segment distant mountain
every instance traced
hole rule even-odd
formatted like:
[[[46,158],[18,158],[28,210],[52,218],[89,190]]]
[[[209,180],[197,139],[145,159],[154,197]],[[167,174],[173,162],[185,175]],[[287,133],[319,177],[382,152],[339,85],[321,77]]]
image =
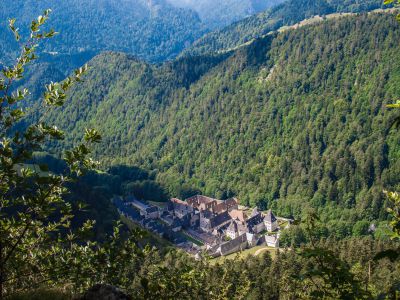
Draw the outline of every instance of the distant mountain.
[[[6,0],[6,5],[0,5],[0,64],[8,63],[15,58],[15,51],[18,47],[7,27],[7,21],[11,18],[17,18],[17,25],[23,33],[31,20],[37,17],[44,9],[52,8],[53,12],[49,25],[61,33],[44,45],[41,50],[55,56],[55,60],[65,60],[70,55],[81,55],[86,58],[107,50],[129,53],[150,62],[161,62],[175,57],[189,47],[185,54],[198,54],[231,49],[285,25],[291,25],[314,15],[348,11],[355,12],[367,11],[381,6],[381,0],[290,0],[279,5],[283,0],[222,0],[216,1],[204,0],[61,0]],[[223,29],[204,35],[213,28],[230,24],[260,11],[264,12],[235,23]],[[62,74],[71,71],[63,69]]]
[[[219,12],[219,17],[226,16],[225,24],[234,21],[228,11],[237,12],[236,18],[242,18],[269,5],[272,0],[248,2],[242,1],[192,2],[188,5],[174,5],[165,0],[40,0],[36,1],[32,0],[6,0],[6,5],[0,5],[0,65],[9,64],[14,60],[19,50],[19,44],[14,41],[14,37],[7,27],[9,18],[15,18],[22,34],[26,36],[29,23],[49,7],[53,10],[47,27],[55,28],[60,34],[42,45],[39,52],[40,60],[36,62],[24,80],[18,83],[30,89],[32,98],[37,99],[43,90],[43,86],[51,80],[60,81],[76,68],[80,66],[101,52],[110,50],[128,53],[150,62],[161,62],[175,57],[205,33],[209,31],[213,21],[206,18],[201,19],[197,14],[203,12],[206,17],[205,9],[213,13]],[[233,2],[237,7],[230,6]],[[199,8],[198,13],[193,8]],[[33,70],[37,71],[36,76]]]
[[[175,7],[162,0],[6,0],[0,6],[0,65],[12,63],[19,51],[19,46],[8,27],[8,19],[17,18],[16,26],[20,28],[23,37],[27,37],[27,29],[31,21],[48,8],[53,9],[47,28],[54,28],[60,34],[40,45],[39,53],[40,59],[33,66],[23,81],[17,83],[29,88],[33,99],[38,98],[43,90],[44,84],[52,81],[58,81],[63,79],[76,68],[81,66],[100,52],[111,50],[129,53],[147,61],[156,62],[163,61],[173,58],[208,30],[203,24],[196,12],[189,9]]]
[[[96,127],[103,134],[103,142],[96,150],[97,156],[105,165],[122,164],[139,166],[158,173],[157,180],[164,185],[172,196],[180,196],[187,189],[220,198],[236,195],[246,204],[271,207],[281,215],[299,217],[306,208],[318,209],[328,227],[338,235],[346,236],[356,220],[383,220],[386,216],[383,188],[398,190],[400,179],[398,159],[400,132],[390,127],[397,112],[385,109],[387,102],[397,98],[400,73],[400,30],[392,14],[371,14],[334,19],[277,34],[269,35],[233,52],[215,56],[184,57],[160,66],[151,65],[121,53],[105,53],[90,61],[91,68],[83,84],[76,86],[65,108],[50,115],[50,119],[73,136],[65,142],[70,145],[79,141],[84,127]]]
[[[285,0],[217,0],[219,1],[211,0],[167,0],[176,7],[190,8],[197,12],[204,23],[210,28],[222,28],[234,22],[259,12],[263,11],[284,1]]]
[[[379,0],[289,0],[270,9],[235,23],[224,28],[207,34],[194,42],[192,46],[184,51],[184,55],[198,55],[212,52],[225,51],[233,49],[250,41],[256,38],[261,37],[284,26],[293,25],[305,19],[318,15],[324,15],[343,12],[351,12],[355,13],[364,12],[383,7],[383,1]]]
[[[7,19],[17,18],[17,26],[21,28],[22,34],[32,19],[36,18],[44,9],[51,8],[53,12],[51,18],[50,25],[61,33],[43,46],[42,51],[57,53],[64,55],[73,55],[87,52],[96,53],[107,50],[122,51],[150,61],[162,61],[174,57],[204,33],[206,29],[196,13],[192,10],[175,7],[162,0],[37,0],[6,0],[6,5],[0,5],[0,37],[1,41],[0,52],[3,61],[7,55],[10,60],[10,53],[12,49],[16,49],[17,45],[7,28]]]

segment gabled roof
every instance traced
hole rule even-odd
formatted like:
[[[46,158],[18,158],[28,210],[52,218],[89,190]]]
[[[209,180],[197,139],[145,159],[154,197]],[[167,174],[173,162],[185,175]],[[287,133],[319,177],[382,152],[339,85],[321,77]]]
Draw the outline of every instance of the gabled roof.
[[[154,206],[150,206],[146,208],[146,213],[151,213],[158,212],[158,207]]]
[[[230,220],[231,218],[227,211],[223,213],[217,215],[213,218],[211,218],[211,226],[212,228],[217,227]]]
[[[256,207],[252,210],[251,217],[253,217],[259,214],[260,213],[257,207]]]
[[[212,209],[214,213],[218,213],[218,214],[223,212],[227,210],[227,207],[225,203],[218,203],[217,205],[213,206],[213,208]]]
[[[186,199],[186,202],[191,206],[197,209],[206,210],[211,210],[216,213],[220,213],[224,211],[225,210],[229,210],[233,208],[237,208],[238,204],[238,200],[236,198],[232,198],[225,200],[220,200],[201,195],[197,195]]]
[[[213,213],[207,210],[203,211],[202,210],[200,214],[202,218],[208,219],[212,219],[213,217]]]
[[[233,232],[237,233],[235,232],[238,232],[238,227],[236,223],[237,222],[235,222],[232,220],[229,225],[227,229],[227,231]]]
[[[237,198],[230,198],[224,201],[224,202],[228,207],[232,207],[237,206],[239,202]]]
[[[205,196],[201,195],[196,195],[191,197],[187,199],[186,198],[186,202],[190,205],[195,206],[197,206],[201,204],[205,204],[210,203],[214,201],[218,201],[219,200],[215,199]]]
[[[171,198],[170,201],[176,204],[179,204],[187,206],[189,205],[188,203],[177,198]]]
[[[256,215],[247,220],[247,223],[248,227],[252,228],[253,227],[259,224],[264,222],[264,218],[260,213]]]
[[[269,223],[273,223],[277,221],[276,217],[274,215],[271,210],[268,210],[265,216],[265,221]]]
[[[245,222],[246,218],[242,210],[235,210],[237,209],[230,211],[229,214],[230,215],[232,219],[237,220],[241,222]]]

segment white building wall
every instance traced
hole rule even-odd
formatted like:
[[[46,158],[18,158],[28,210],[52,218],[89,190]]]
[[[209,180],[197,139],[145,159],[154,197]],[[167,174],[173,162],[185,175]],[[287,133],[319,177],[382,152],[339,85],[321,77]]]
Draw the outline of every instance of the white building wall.
[[[277,222],[273,222],[273,223],[266,222],[265,225],[265,229],[270,232],[275,231],[278,227],[278,226]]]
[[[251,247],[255,246],[256,242],[256,239],[254,234],[246,233],[246,236],[249,247]]]
[[[265,236],[265,239],[267,246],[275,248],[279,248],[279,235],[277,236]]]

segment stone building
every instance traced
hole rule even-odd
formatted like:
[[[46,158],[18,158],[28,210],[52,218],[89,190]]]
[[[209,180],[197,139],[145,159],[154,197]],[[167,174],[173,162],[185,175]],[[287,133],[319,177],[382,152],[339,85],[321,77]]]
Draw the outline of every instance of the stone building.
[[[244,234],[232,240],[218,245],[213,247],[208,251],[211,256],[214,257],[225,256],[236,252],[245,250],[247,248],[248,244],[246,234]]]
[[[277,220],[275,216],[270,209],[269,209],[264,218],[265,228],[268,232],[272,232],[278,229],[278,224]]]
[[[218,229],[223,226],[227,224],[231,219],[228,212],[226,211],[222,213],[218,214],[213,213],[209,211],[201,211],[200,214],[200,229],[206,232],[212,232],[216,229]]]
[[[261,212],[260,213],[256,207],[248,219],[244,214],[243,211],[238,210],[234,210],[229,213],[232,219],[230,224],[226,231],[226,236],[231,238],[235,238],[241,235],[246,233],[257,234],[261,232],[265,229],[264,217]]]
[[[246,237],[248,245],[248,247],[252,247],[256,246],[259,240],[258,235],[256,234],[250,233],[246,233]]]
[[[210,255],[214,256],[227,255],[238,251],[243,250],[247,247],[253,247],[259,244],[265,244],[271,247],[279,247],[279,235],[265,235],[266,231],[271,232],[276,231],[278,227],[277,219],[270,209],[265,214],[254,208],[249,215],[243,210],[238,210],[238,200],[233,198],[223,201],[200,195],[196,195],[187,199],[184,201],[174,198],[169,201],[165,215],[162,216],[173,230],[177,230],[184,229],[201,241],[211,239],[215,242],[203,242],[210,247],[209,251]],[[224,242],[227,236],[231,241]]]
[[[174,198],[173,198],[169,201],[168,206],[168,210],[172,212],[177,217],[181,219],[194,212],[194,208],[187,203],[187,202]]]
[[[264,217],[261,212],[259,212],[257,208],[254,208],[250,217],[246,222],[248,232],[253,233],[259,233],[266,229],[265,228]]]
[[[135,199],[131,199],[131,200],[128,204],[139,210],[141,216],[143,216],[147,219],[157,219],[159,216],[159,212],[158,207],[151,205],[150,205],[146,203]]]
[[[239,236],[238,226],[236,222],[233,220],[231,220],[229,225],[227,229],[226,230],[226,236],[230,238],[230,239],[234,239]]]
[[[265,235],[265,241],[266,245],[270,247],[279,248],[279,235]]]
[[[221,213],[225,211],[229,211],[238,208],[238,201],[236,198],[232,198],[225,200],[219,200],[204,196],[200,195],[196,195],[185,200],[187,201],[184,201],[190,205],[190,206],[199,211],[204,211],[206,210],[211,212],[217,214]]]

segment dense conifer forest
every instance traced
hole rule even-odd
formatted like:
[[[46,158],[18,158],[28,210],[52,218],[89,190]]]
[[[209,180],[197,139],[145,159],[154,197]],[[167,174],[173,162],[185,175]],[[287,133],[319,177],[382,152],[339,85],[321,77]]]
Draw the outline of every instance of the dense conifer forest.
[[[30,26],[19,31],[11,19],[8,26],[18,38],[20,33],[29,37],[16,61],[13,52],[15,46],[0,26],[0,93],[0,299],[78,299],[93,286],[108,284],[137,299],[398,299],[400,289],[400,194],[399,126],[400,28],[393,11],[366,13],[382,6],[380,1],[343,0],[290,1],[205,36],[176,58],[191,43],[207,30],[195,11],[173,7],[165,1],[123,0],[85,1],[60,5],[55,12],[55,27],[66,39],[57,39],[47,24],[50,11],[37,18],[32,15],[33,1],[15,1],[7,7],[0,7],[0,18],[16,12],[23,26],[34,19]],[[164,202],[171,197],[188,198],[196,193],[223,199],[238,197],[243,205],[273,210],[277,216],[293,218],[285,229],[278,232],[281,248],[246,255],[241,251],[234,257],[211,259],[205,250],[192,256],[119,214],[111,199],[118,195],[132,195],[141,200]],[[282,26],[291,25],[310,17],[339,12],[353,12],[292,29],[274,31]],[[130,30],[119,31],[116,20]],[[71,73],[74,68],[88,60],[88,64]],[[35,101],[44,90],[43,101]],[[260,1],[250,1],[254,9]],[[43,60],[36,60],[36,51]]]
[[[0,38],[3,42],[0,46],[0,65],[6,65],[12,62],[19,46],[7,28],[7,19],[16,18],[17,22],[16,26],[22,30],[21,34],[25,34],[31,20],[44,9],[53,8],[52,19],[52,26],[58,30],[59,34],[39,48],[41,59],[36,61],[23,81],[18,83],[31,89],[31,99],[37,99],[43,91],[43,84],[51,80],[60,81],[69,75],[74,69],[79,67],[101,52],[108,50],[125,52],[148,62],[162,62],[179,56],[211,53],[233,48],[285,25],[290,25],[315,15],[323,15],[336,12],[362,12],[381,7],[380,0],[361,1],[357,0],[341,1],[314,1],[302,0],[302,2],[290,1],[277,5],[282,1],[243,1],[231,0],[214,2],[206,0],[192,2],[188,1],[171,1],[163,0],[153,1],[135,0],[115,1],[111,0],[93,1],[88,0],[75,2],[67,1],[40,0],[35,2],[27,1],[12,1],[0,7]],[[229,25],[236,20],[239,22],[201,37],[214,28]],[[262,12],[241,21],[246,16],[257,12]],[[95,40],[91,39],[94,34]]]
[[[123,51],[151,61],[161,61],[175,56],[189,44],[199,37],[206,31],[206,27],[195,12],[191,10],[174,7],[163,0],[157,1],[134,0],[114,1],[106,0],[92,1],[88,0],[80,1],[53,1],[49,0],[31,1],[7,1],[7,5],[0,5],[1,26],[0,37],[3,42],[0,48],[3,60],[13,54],[19,45],[13,40],[12,34],[7,30],[7,20],[12,17],[17,19],[17,25],[24,33],[30,21],[45,9],[53,8],[52,16],[54,20],[51,27],[56,28],[60,34],[46,44],[42,44],[43,51],[64,55],[77,54],[85,55],[91,52],[97,53],[107,50]]]
[[[376,0],[369,0],[365,1],[359,0],[307,0],[293,1],[289,0],[282,3],[282,4],[245,19],[237,22],[220,30],[209,33],[194,42],[192,46],[184,51],[185,55],[187,53],[191,55],[204,54],[219,51],[217,52],[233,49],[239,46],[252,41],[253,39],[261,37],[284,26],[289,26],[317,15],[322,16],[334,13],[359,13],[369,11],[383,7],[382,1]]]
[[[96,149],[97,157],[103,161],[105,166],[117,164],[135,165],[156,172],[156,179],[170,196],[184,197],[199,192],[220,198],[236,196],[245,204],[265,209],[271,207],[283,216],[301,218],[308,208],[317,210],[323,217],[327,230],[324,235],[334,234],[337,238],[368,233],[368,226],[373,223],[378,226],[387,218],[385,199],[382,189],[396,188],[399,180],[397,155],[398,131],[391,126],[397,114],[384,106],[394,101],[398,92],[398,24],[387,14],[374,14],[341,18],[265,37],[235,51],[221,55],[182,58],[159,66],[152,66],[122,53],[107,53],[94,58],[90,63],[91,68],[83,84],[74,90],[66,107],[49,117],[74,136],[86,124],[97,127],[103,134],[103,142]],[[78,140],[71,138],[65,143],[72,144]]]

